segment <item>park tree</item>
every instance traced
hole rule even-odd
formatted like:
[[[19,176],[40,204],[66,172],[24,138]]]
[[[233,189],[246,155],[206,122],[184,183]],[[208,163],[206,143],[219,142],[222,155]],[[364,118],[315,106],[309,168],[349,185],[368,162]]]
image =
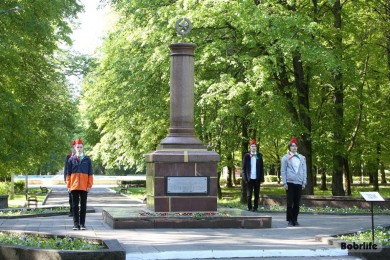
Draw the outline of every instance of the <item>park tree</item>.
[[[8,179],[11,174],[36,172],[44,167],[51,172],[63,166],[63,155],[66,151],[70,138],[70,132],[74,124],[72,113],[73,107],[65,76],[62,72],[63,68],[60,57],[64,55],[60,50],[60,44],[70,44],[69,34],[71,33],[70,22],[82,8],[76,1],[53,1],[49,3],[45,1],[9,1],[2,2],[1,8],[8,10],[18,4],[23,8],[18,11],[0,14],[0,95],[1,99],[0,106],[1,111],[0,118],[0,171],[2,176]]]
[[[280,167],[280,158],[286,151],[286,144],[293,135],[298,136],[300,151],[306,156],[308,164],[308,185],[305,192],[313,195],[316,172],[322,172],[323,188],[327,188],[325,178],[327,173],[332,175],[332,191],[334,195],[350,194],[352,177],[350,171],[350,164],[359,162],[368,163],[371,159],[377,164],[387,165],[389,153],[386,134],[381,128],[383,120],[388,120],[389,110],[384,104],[388,101],[388,79],[383,67],[388,68],[381,57],[387,54],[381,40],[386,39],[386,22],[379,24],[380,30],[375,29],[372,20],[383,16],[386,5],[374,5],[373,1],[251,1],[197,1],[193,0],[167,1],[136,1],[116,0],[110,2],[119,17],[111,32],[107,35],[96,67],[90,71],[84,82],[82,104],[82,114],[94,136],[93,153],[107,167],[136,166],[140,169],[144,168],[143,155],[154,149],[167,134],[169,114],[169,44],[181,40],[174,31],[174,25],[177,19],[185,16],[193,22],[193,30],[184,40],[196,43],[195,61],[195,127],[197,134],[206,145],[221,155],[220,171],[226,165],[230,176],[236,167],[241,167],[242,154],[248,151],[249,139],[257,138],[267,167],[271,172]],[[245,185],[243,188],[242,202],[245,199]]]

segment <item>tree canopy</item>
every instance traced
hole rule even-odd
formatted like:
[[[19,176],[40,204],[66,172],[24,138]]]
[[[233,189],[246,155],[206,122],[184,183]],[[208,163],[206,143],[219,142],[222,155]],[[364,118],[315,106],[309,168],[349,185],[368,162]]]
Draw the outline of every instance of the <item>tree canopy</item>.
[[[174,30],[176,19],[186,17],[192,21],[193,29],[184,41],[195,43],[195,132],[207,147],[221,154],[220,168],[227,166],[231,175],[235,167],[241,167],[242,154],[248,150],[249,139],[254,138],[258,140],[268,172],[273,173],[280,168],[280,159],[287,149],[287,144],[293,135],[298,139],[300,152],[306,156],[309,172],[306,193],[312,194],[318,173],[332,175],[332,195],[349,195],[353,175],[369,174],[376,190],[380,181],[385,182],[385,170],[389,168],[390,157],[389,146],[390,56],[390,3],[386,0],[312,0],[261,0],[153,0],[145,1],[121,0],[101,1],[111,6],[118,18],[105,39],[97,57],[69,57],[67,53],[58,52],[58,42],[69,42],[69,22],[81,9],[77,2],[56,0],[49,5],[44,1],[17,1],[25,10],[0,15],[0,79],[1,111],[6,111],[0,115],[0,168],[14,170],[27,166],[35,170],[52,154],[56,154],[67,145],[73,131],[79,131],[90,147],[93,158],[104,169],[144,169],[144,154],[154,150],[167,133],[169,125],[169,77],[170,55],[168,45],[182,40]],[[70,71],[86,74],[79,104],[76,110],[65,82],[65,74]],[[9,0],[1,8],[13,8],[14,1]],[[80,123],[75,130],[75,120]]]
[[[12,12],[4,12],[0,14],[0,111],[0,172],[2,176],[8,176],[12,173],[35,172],[41,169],[48,171],[58,170],[62,165],[72,137],[71,132],[74,128],[74,107],[66,81],[63,61],[68,54],[61,51],[60,44],[71,44],[69,36],[71,32],[70,22],[82,8],[76,1],[62,0],[48,1],[16,1],[6,0],[1,3],[0,8],[8,11],[17,5],[23,8]]]
[[[195,60],[195,126],[197,134],[209,149],[215,150],[222,156],[220,166],[241,167],[242,152],[247,151],[250,138],[258,139],[268,169],[279,167],[281,157],[286,151],[286,144],[292,136],[298,136],[300,151],[308,158],[309,182],[307,193],[312,194],[317,171],[325,171],[333,176],[332,190],[334,195],[344,195],[348,184],[351,177],[348,173],[359,174],[364,170],[369,173],[369,165],[373,165],[372,173],[378,172],[380,165],[389,166],[389,137],[386,129],[389,124],[389,108],[385,105],[389,99],[389,3],[385,1],[342,1],[338,0],[308,1],[259,1],[253,0],[235,1],[189,0],[167,1],[138,1],[112,0],[111,4],[119,18],[106,39],[96,66],[88,75],[84,84],[81,111],[93,136],[93,154],[107,167],[144,167],[143,155],[154,149],[167,134],[169,115],[169,44],[180,41],[173,28],[177,18],[186,17],[192,21],[194,27],[185,40],[197,44]]]

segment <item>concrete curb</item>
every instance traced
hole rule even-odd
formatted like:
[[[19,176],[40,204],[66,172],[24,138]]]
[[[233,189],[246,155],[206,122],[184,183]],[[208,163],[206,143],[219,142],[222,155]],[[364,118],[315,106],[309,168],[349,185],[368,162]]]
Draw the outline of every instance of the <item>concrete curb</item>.
[[[47,249],[30,247],[24,246],[4,245],[0,245],[0,259],[17,260],[34,260],[51,259],[74,260],[82,260],[89,259],[102,260],[111,259],[126,260],[126,253],[118,241],[114,239],[105,240],[95,239],[89,239],[92,241],[105,245],[108,249],[94,250],[63,250]],[[28,232],[30,234],[36,234],[43,237],[54,237],[50,235],[40,234]],[[56,237],[62,238],[65,236],[57,236]],[[13,232],[6,231],[10,233],[15,233]]]
[[[126,254],[126,259],[130,259],[135,260],[135,259],[150,260],[163,260],[186,259],[219,259],[240,258],[244,257],[247,258],[251,258],[280,257],[332,257],[347,256],[348,254],[347,250],[333,249],[318,249],[280,250],[266,249],[268,250],[219,250],[187,251],[172,251],[168,252],[148,253],[130,253]]]

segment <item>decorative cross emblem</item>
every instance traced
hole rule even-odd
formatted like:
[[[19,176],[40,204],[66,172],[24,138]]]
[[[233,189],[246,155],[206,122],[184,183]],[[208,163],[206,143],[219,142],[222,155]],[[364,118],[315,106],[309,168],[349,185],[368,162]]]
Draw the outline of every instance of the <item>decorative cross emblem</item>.
[[[190,20],[186,18],[180,18],[176,21],[175,26],[175,28],[177,33],[182,36],[182,42],[184,42],[184,38],[187,34],[188,35],[192,28],[192,24]]]

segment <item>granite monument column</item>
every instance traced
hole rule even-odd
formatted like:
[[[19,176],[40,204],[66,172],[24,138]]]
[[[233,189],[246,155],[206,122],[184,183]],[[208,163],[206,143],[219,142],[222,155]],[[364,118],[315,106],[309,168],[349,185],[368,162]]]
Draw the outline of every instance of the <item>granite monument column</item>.
[[[183,42],[170,44],[171,58],[170,75],[171,79],[170,92],[170,126],[167,137],[162,140],[156,151],[149,153],[145,156],[146,166],[147,203],[148,209],[158,212],[178,212],[217,211],[217,165],[220,157],[216,152],[208,151],[201,141],[195,136],[194,123],[194,53],[196,45],[192,43],[184,43],[184,37],[190,30],[192,25],[188,19],[179,19],[176,23],[176,31],[182,35]]]

